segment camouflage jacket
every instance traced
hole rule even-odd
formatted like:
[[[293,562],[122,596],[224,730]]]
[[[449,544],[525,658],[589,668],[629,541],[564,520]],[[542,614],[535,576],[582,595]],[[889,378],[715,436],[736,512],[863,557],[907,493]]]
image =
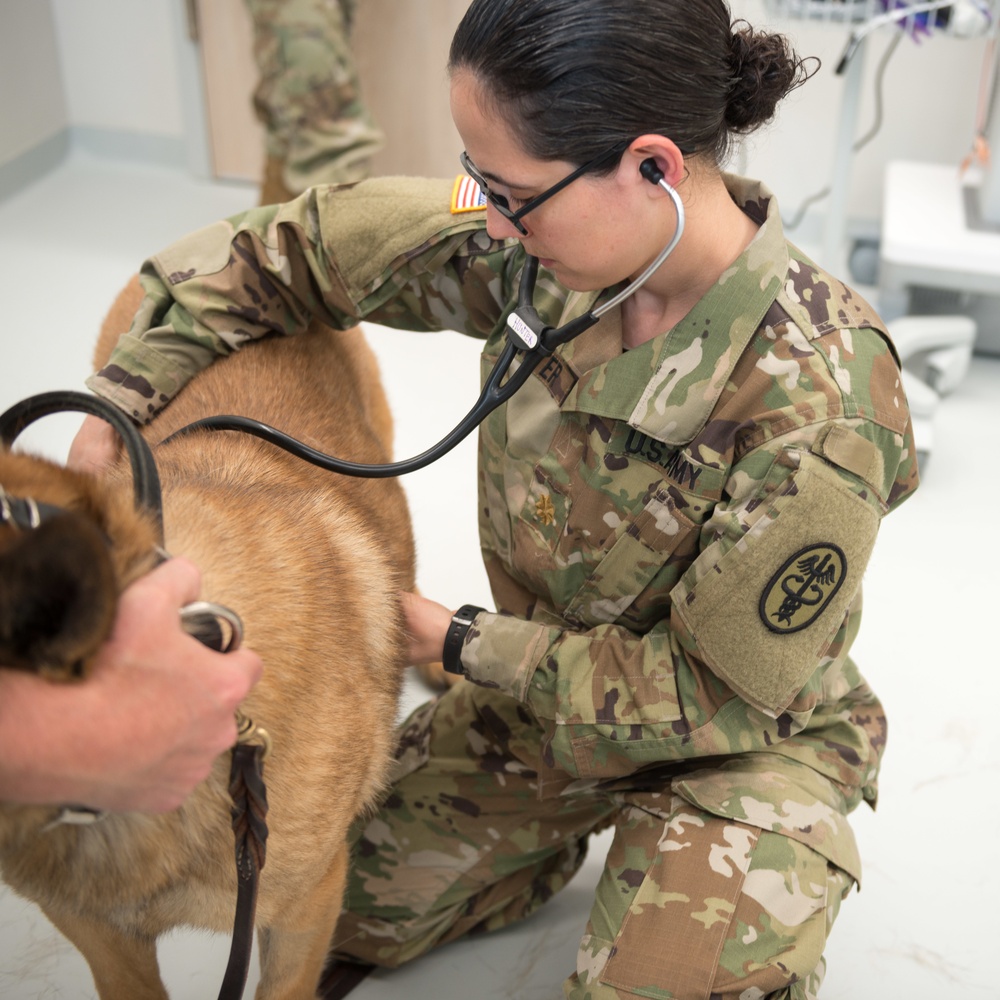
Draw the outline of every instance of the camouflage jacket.
[[[882,517],[917,487],[916,451],[896,360],[884,328],[870,305],[786,243],[773,197],[758,184],[728,176],[732,196],[761,227],[754,241],[679,324],[638,348],[623,352],[619,312],[613,311],[541,365],[514,398],[487,418],[480,430],[480,540],[498,611],[478,614],[461,654],[471,679],[522,701],[540,722],[547,771],[540,778],[540,795],[558,794],[591,783],[673,782],[674,790],[711,812],[748,821],[810,844],[857,878],[857,850],[844,816],[864,797],[872,803],[885,732],[883,711],[848,654],[860,622],[862,577]],[[286,205],[254,210],[189,236],[143,265],[147,300],[109,364],[87,383],[142,421],[151,418],[197,370],[251,338],[302,331],[313,313],[340,327],[365,319],[411,330],[450,328],[484,339],[484,376],[500,352],[524,257],[518,242],[491,241],[480,210],[467,211],[441,182],[378,179],[347,188],[315,189]],[[542,271],[534,302],[545,321],[560,326],[615,292],[570,293]]]

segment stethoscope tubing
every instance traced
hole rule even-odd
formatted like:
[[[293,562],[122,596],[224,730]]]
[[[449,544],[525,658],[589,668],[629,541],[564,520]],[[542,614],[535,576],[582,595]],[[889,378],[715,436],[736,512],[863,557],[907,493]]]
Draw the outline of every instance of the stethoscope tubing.
[[[181,436],[201,430],[236,430],[255,436],[279,447],[296,457],[326,470],[360,478],[392,478],[422,469],[451,451],[494,410],[513,396],[543,359],[551,355],[556,347],[567,342],[598,322],[605,313],[618,306],[642,287],[671,254],[679,243],[685,227],[684,206],[676,190],[667,183],[652,161],[646,161],[653,164],[653,173],[644,172],[644,176],[661,186],[671,198],[676,212],[676,226],[670,241],[638,278],[602,305],[559,328],[544,327],[532,305],[539,260],[531,255],[526,257],[519,285],[517,306],[506,319],[508,334],[512,334],[511,317],[540,328],[536,344],[527,350],[510,336],[487,378],[477,402],[461,421],[435,445],[412,458],[389,463],[364,464],[341,459],[318,451],[265,423],[244,416],[222,415],[208,417],[185,426],[160,443],[164,445]],[[519,367],[504,381],[519,351],[523,355]]]
[[[205,418],[185,426],[162,441],[162,446],[182,436],[201,430],[232,430],[244,432],[278,446],[296,457],[326,470],[360,478],[391,478],[419,470],[431,464],[452,450],[495,409],[512,396],[525,382],[539,362],[548,352],[537,350],[526,355],[518,369],[501,385],[502,379],[509,369],[517,352],[515,344],[508,342],[489,375],[477,402],[455,428],[436,444],[424,452],[407,460],[381,464],[362,464],[331,456],[316,450],[269,425],[244,416],[222,415]]]

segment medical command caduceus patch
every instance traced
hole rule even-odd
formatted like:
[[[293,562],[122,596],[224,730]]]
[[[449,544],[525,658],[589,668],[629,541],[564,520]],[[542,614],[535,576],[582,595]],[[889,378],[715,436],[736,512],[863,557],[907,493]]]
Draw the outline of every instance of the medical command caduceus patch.
[[[788,559],[771,578],[760,597],[759,612],[763,623],[773,632],[781,634],[793,633],[806,628],[819,617],[839,590],[846,576],[847,562],[845,554],[838,546],[831,544],[818,544],[801,549]]]

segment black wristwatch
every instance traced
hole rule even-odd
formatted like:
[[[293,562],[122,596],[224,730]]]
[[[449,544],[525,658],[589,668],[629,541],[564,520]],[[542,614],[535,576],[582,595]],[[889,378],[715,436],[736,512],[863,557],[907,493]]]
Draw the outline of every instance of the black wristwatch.
[[[468,604],[463,606],[453,615],[445,638],[442,659],[442,664],[445,671],[453,674],[464,675],[464,670],[461,663],[461,651],[465,636],[478,613],[487,610],[480,607]]]

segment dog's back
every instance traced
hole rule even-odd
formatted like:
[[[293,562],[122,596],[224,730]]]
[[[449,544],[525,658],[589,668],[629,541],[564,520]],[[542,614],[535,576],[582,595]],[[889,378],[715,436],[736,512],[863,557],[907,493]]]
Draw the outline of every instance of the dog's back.
[[[256,924],[267,932],[261,994],[311,998],[339,907],[347,858],[345,840],[349,824],[372,800],[385,781],[406,646],[397,595],[413,586],[413,545],[405,497],[397,479],[358,480],[322,470],[238,431],[195,432],[158,445],[168,434],[204,416],[229,412],[272,424],[318,450],[367,464],[388,461],[391,424],[372,356],[359,331],[338,332],[317,328],[304,336],[252,344],[195,378],[144,433],[153,446],[164,497],[165,543],[170,554],[189,556],[203,571],[203,597],[233,609],[245,623],[245,642],[261,654],[266,672],[242,710],[271,735],[274,749],[264,768],[270,806],[267,862],[262,874]],[[181,809],[164,817],[113,815],[92,829],[61,827],[39,834],[45,810],[0,809],[0,863],[13,888],[38,901],[89,960],[102,996],[162,996],[136,985],[150,976],[144,958],[121,955],[115,934],[130,928],[151,939],[181,923],[229,932],[236,895],[227,792],[228,760],[220,758],[209,780],[200,785]],[[133,315],[141,293],[134,282],[116,302],[97,353],[105,357],[109,337],[123,329],[120,315]],[[131,472],[119,466],[104,485],[112,496],[131,492]],[[0,483],[12,457],[0,455]]]

